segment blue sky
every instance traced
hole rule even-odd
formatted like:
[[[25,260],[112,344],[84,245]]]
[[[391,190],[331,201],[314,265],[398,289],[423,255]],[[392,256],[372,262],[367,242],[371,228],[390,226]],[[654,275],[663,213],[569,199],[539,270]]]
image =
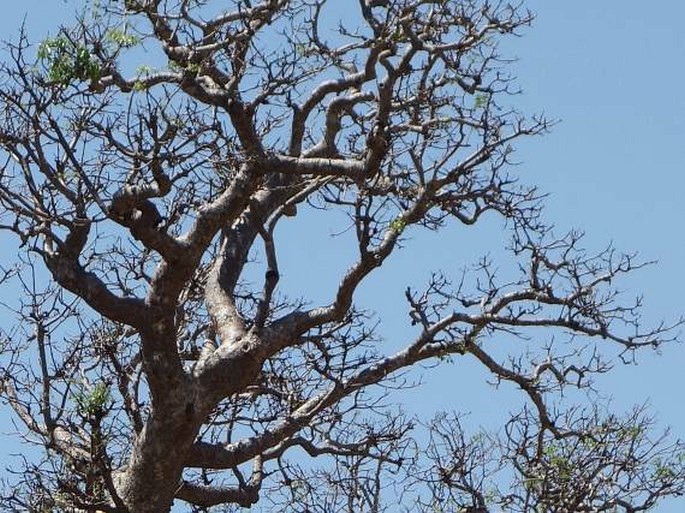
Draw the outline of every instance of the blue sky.
[[[538,2],[530,3],[539,16],[531,32],[518,42],[519,74],[529,109],[544,108],[547,114],[562,121],[552,134],[527,146],[521,155],[533,180],[551,193],[546,214],[561,226],[574,226],[586,230],[589,241],[598,245],[611,240],[619,249],[639,251],[644,259],[658,259],[658,264],[640,273],[623,286],[644,293],[647,319],[674,318],[684,313],[682,292],[685,288],[685,238],[681,229],[685,220],[685,159],[683,139],[685,132],[685,95],[680,86],[684,78],[681,63],[685,42],[680,21],[685,13],[685,5],[675,1],[661,2],[658,10],[646,9],[645,2]],[[640,367],[623,369],[607,382],[607,389],[623,402],[648,398],[663,420],[671,424],[680,435],[685,434],[685,412],[682,407],[682,365],[685,361],[685,347],[666,348],[663,357],[643,356]]]
[[[524,164],[517,169],[524,183],[537,184],[547,194],[546,220],[554,222],[561,232],[574,227],[587,232],[587,245],[598,250],[611,241],[619,250],[638,251],[645,260],[658,260],[658,264],[639,272],[621,285],[630,295],[645,294],[645,322],[653,323],[685,314],[685,271],[685,239],[682,228],[685,224],[685,95],[683,91],[685,43],[681,21],[685,18],[685,1],[664,0],[656,5],[634,0],[556,2],[533,0],[527,3],[538,17],[521,39],[505,43],[504,54],[519,58],[513,67],[524,93],[515,101],[528,113],[544,112],[549,118],[561,120],[549,135],[525,142],[517,155]],[[407,248],[394,258],[363,292],[361,302],[378,310],[389,341],[402,336],[406,315],[402,296],[409,274],[416,284],[432,269],[456,270],[475,261],[482,252],[495,251],[501,244],[500,223],[490,222],[481,230],[451,230],[438,236],[410,232]],[[648,401],[663,424],[672,426],[674,436],[685,437],[685,413],[682,396],[684,382],[685,345],[664,348],[661,355],[645,353],[638,358],[639,366],[620,366],[600,380],[603,393],[614,397],[617,410]],[[408,394],[407,409],[424,415],[441,408],[471,411],[473,420],[493,418],[507,406],[515,393],[506,390],[494,392],[484,381],[485,375],[470,367],[447,366],[423,372],[424,388]],[[36,41],[61,20],[67,21],[79,1],[28,0],[8,3],[0,20],[0,37],[15,36],[25,13],[27,28]],[[330,268],[344,268],[347,261],[327,250],[314,254],[306,265],[298,264],[295,248],[282,254],[286,287],[304,294],[313,283],[315,296],[325,299],[336,281],[327,277]],[[335,221],[318,235],[325,243],[335,228]],[[671,510],[668,504],[658,511]]]

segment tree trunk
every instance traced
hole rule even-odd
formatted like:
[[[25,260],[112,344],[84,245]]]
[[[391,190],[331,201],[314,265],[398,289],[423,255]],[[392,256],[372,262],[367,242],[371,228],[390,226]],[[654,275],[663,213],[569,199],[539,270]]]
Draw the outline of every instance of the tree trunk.
[[[196,437],[201,425],[202,414],[196,411],[196,402],[191,394],[170,393],[169,397],[173,404],[166,404],[153,410],[143,429],[137,436],[127,468],[122,473],[116,485],[118,494],[126,508],[126,513],[161,513],[169,511],[180,482],[181,476],[189,449]]]

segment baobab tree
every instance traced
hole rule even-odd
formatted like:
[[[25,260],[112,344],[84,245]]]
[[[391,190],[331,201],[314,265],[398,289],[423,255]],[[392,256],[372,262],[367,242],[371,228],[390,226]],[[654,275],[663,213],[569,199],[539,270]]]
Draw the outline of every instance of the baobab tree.
[[[33,44],[25,32],[7,46],[2,67],[0,146],[4,161],[0,178],[0,228],[20,246],[18,259],[4,266],[4,285],[22,292],[3,333],[2,395],[26,439],[43,447],[46,456],[29,455],[2,495],[5,509],[19,511],[165,512],[176,502],[198,511],[220,505],[228,511],[257,504],[279,511],[381,511],[389,508],[386,491],[392,486],[406,495],[408,511],[640,511],[685,488],[682,446],[652,432],[649,419],[639,410],[624,418],[579,406],[560,408],[560,391],[590,387],[593,374],[609,370],[608,354],[628,358],[642,348],[654,348],[674,338],[671,326],[641,327],[638,302],[628,301],[612,287],[615,280],[643,265],[610,249],[593,255],[583,251],[578,235],[554,236],[541,218],[541,194],[521,181],[511,166],[516,142],[549,129],[545,118],[523,116],[509,105],[515,85],[497,43],[528,25],[533,17],[523,4],[477,0],[393,0],[387,1],[279,0],[210,2],[201,0],[105,0],[87,5],[74,23]],[[487,260],[458,282],[436,272],[423,289],[406,289],[407,337],[394,352],[380,341],[375,317],[354,304],[360,288],[414,232],[460,223],[476,230],[485,213],[505,220],[511,236],[510,255],[521,274],[501,279]],[[403,386],[397,376],[424,362],[456,365],[474,359],[498,381],[512,383],[526,395],[528,406],[507,421],[500,436],[465,434],[457,416],[443,415],[423,425],[389,407],[385,391]],[[279,239],[279,228],[326,209],[346,215],[354,257],[327,302],[288,297],[279,290],[279,248],[286,244],[308,245],[307,231],[295,241]],[[519,341],[508,355],[495,345],[504,338]],[[564,342],[549,343],[551,332]]]

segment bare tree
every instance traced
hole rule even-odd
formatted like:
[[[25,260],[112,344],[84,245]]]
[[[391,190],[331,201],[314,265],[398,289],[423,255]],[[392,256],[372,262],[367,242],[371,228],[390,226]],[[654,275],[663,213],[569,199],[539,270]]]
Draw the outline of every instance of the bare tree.
[[[530,23],[532,16],[523,5],[483,0],[397,0],[387,1],[279,0],[212,2],[200,0],[103,0],[87,7],[74,25],[33,46],[24,33],[7,47],[0,73],[0,147],[4,160],[0,180],[0,228],[14,235],[21,250],[15,267],[9,266],[4,281],[23,291],[18,301],[6,301],[18,320],[3,331],[2,393],[27,441],[44,447],[45,457],[29,457],[2,497],[7,511],[165,512],[178,500],[198,511],[222,504],[228,511],[258,503],[291,511],[382,511],[396,506],[386,498],[397,490],[416,495],[415,509],[437,507],[442,497],[454,501],[444,510],[483,511],[501,504],[519,511],[641,511],[659,498],[683,492],[682,448],[660,439],[650,444],[640,416],[623,421],[558,411],[556,398],[562,389],[590,387],[592,375],[609,369],[611,357],[631,358],[637,349],[656,347],[672,338],[669,326],[641,329],[638,303],[627,302],[611,287],[614,279],[643,265],[610,249],[593,256],[583,251],[575,234],[555,238],[540,220],[540,195],[510,172],[515,142],[548,129],[545,119],[527,119],[506,104],[515,87],[496,43]],[[487,211],[506,220],[512,234],[511,257],[520,267],[520,276],[500,278],[487,260],[457,284],[437,273],[422,291],[406,289],[409,319],[403,350],[385,354],[373,315],[354,306],[356,291],[395,251],[411,230],[437,230],[451,222],[475,227]],[[527,395],[531,407],[509,422],[505,439],[466,437],[447,416],[425,429],[389,406],[404,371],[420,363],[475,358],[497,381],[514,383]],[[334,209],[347,215],[356,255],[327,304],[291,299],[279,292],[279,226],[284,219],[310,215],[320,209]],[[488,469],[494,464],[508,467],[511,486],[497,493],[488,490],[506,485]],[[425,457],[416,458],[423,428],[433,435]],[[518,341],[508,355],[494,345],[503,338]],[[535,343],[555,331],[556,343]]]
[[[655,435],[653,421],[641,407],[622,417],[603,414],[598,406],[589,408],[572,408],[556,416],[556,425],[564,433],[559,436],[541,426],[538,413],[526,409],[508,421],[501,437],[482,432],[469,437],[465,434],[458,416],[441,414],[428,426],[429,438],[424,455],[410,470],[410,482],[403,487],[414,495],[412,503],[418,505],[407,510],[427,512],[442,511],[485,512],[496,506],[496,511],[573,513],[578,512],[650,511],[661,497],[682,494],[685,469],[682,444],[667,442],[667,432]]]

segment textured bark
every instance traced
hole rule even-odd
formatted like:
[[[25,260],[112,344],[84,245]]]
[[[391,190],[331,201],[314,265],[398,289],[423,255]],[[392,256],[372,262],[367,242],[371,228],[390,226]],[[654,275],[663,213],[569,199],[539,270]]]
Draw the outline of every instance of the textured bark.
[[[169,391],[176,396],[173,404],[167,404],[159,413],[153,410],[142,431],[137,435],[127,467],[120,475],[117,485],[119,496],[130,512],[152,513],[169,511],[180,484],[180,479],[189,448],[196,437],[201,422],[193,410],[195,399],[192,394],[180,394],[176,391]]]

